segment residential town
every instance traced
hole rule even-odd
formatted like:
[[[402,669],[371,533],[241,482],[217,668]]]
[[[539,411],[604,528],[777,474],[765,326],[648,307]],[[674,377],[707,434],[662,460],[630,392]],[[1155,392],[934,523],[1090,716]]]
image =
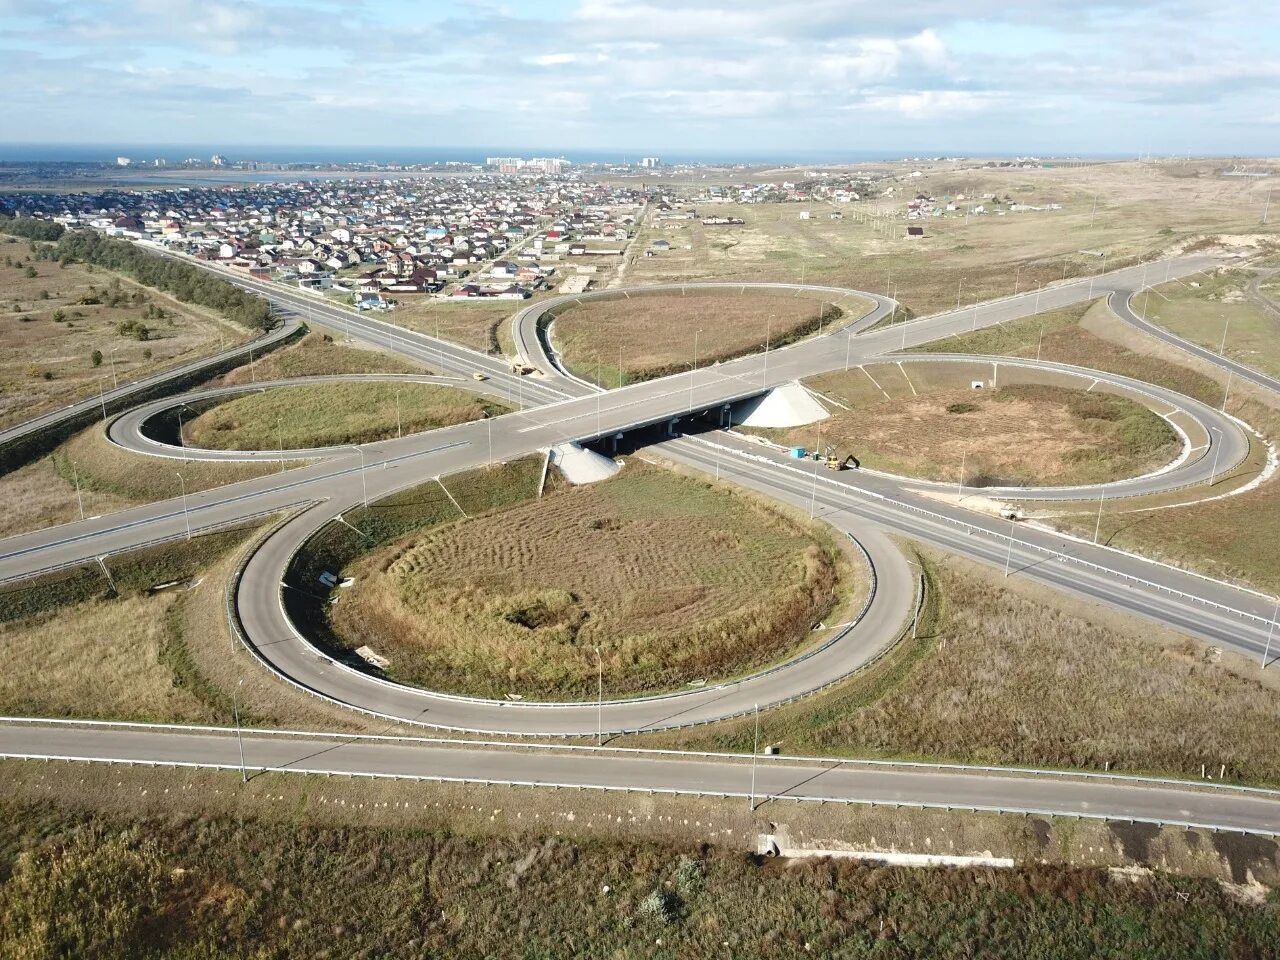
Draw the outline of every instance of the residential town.
[[[71,228],[92,228],[110,236],[140,241],[267,279],[347,298],[360,309],[386,309],[402,297],[523,300],[540,291],[564,287],[566,292],[582,292],[590,283],[596,268],[566,269],[569,262],[620,261],[635,235],[648,198],[639,188],[610,186],[563,175],[530,176],[520,175],[333,180],[217,188],[176,188],[75,194],[13,195],[0,198],[0,213],[48,218]]]

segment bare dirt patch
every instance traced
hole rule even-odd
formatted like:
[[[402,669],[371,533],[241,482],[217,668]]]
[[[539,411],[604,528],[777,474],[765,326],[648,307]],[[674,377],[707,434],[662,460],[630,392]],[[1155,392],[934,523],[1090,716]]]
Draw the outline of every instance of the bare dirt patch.
[[[357,580],[331,612],[334,630],[354,647],[366,642],[391,660],[393,676],[429,687],[489,696],[572,697],[595,693],[599,646],[608,696],[618,696],[730,676],[773,661],[805,643],[851,577],[841,553],[821,535],[771,509],[723,488],[635,463],[615,479],[591,487],[565,490],[496,513],[436,527],[372,553],[348,568]]]

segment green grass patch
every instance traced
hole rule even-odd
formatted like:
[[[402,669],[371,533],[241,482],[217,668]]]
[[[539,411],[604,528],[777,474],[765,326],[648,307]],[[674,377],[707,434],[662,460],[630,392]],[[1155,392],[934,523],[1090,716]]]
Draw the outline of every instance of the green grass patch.
[[[508,412],[509,407],[467,391],[431,384],[371,382],[340,382],[278,388],[236,397],[216,405],[185,424],[184,432],[190,445],[207,449],[249,450],[294,449],[365,443],[467,422]]]

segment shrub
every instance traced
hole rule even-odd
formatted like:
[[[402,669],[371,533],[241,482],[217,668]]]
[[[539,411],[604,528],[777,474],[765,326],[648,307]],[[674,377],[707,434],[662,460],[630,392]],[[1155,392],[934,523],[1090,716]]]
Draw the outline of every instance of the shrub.
[[[951,414],[963,414],[977,411],[979,408],[977,404],[969,402],[958,402],[947,405],[946,411]]]
[[[94,349],[91,354],[91,363],[94,368],[101,366],[103,359],[103,355],[100,350]]]

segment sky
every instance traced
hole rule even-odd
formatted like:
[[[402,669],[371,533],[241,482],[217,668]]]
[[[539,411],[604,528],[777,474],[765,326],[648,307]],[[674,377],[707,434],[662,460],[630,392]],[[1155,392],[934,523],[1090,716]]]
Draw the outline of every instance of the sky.
[[[1280,5],[1258,0],[1019,0],[803,0],[524,0],[520,3],[434,0],[0,0],[0,143],[177,144],[506,147],[560,154],[587,151],[644,154],[990,153],[1280,155]]]

